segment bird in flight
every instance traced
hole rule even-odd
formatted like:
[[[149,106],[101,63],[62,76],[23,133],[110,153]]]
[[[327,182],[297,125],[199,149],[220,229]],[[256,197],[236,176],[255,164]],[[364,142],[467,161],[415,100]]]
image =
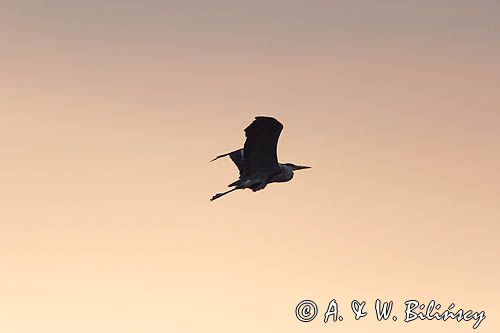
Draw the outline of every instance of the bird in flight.
[[[279,137],[284,125],[274,118],[265,116],[258,116],[245,130],[246,140],[243,148],[215,157],[211,162],[223,157],[229,156],[239,170],[240,175],[239,179],[227,186],[233,188],[225,192],[215,194],[210,200],[212,201],[236,190],[248,188],[257,191],[264,189],[267,184],[277,182],[286,182],[292,179],[296,170],[308,169],[308,166],[301,166],[290,163],[279,163],[277,157],[277,146]]]

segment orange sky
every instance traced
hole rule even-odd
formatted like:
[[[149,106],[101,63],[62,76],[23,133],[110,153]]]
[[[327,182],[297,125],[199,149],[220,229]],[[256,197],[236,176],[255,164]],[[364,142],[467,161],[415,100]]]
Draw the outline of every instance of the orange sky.
[[[257,1],[244,3],[225,1],[84,1],[5,1],[0,6],[1,67],[0,86],[0,203],[0,262],[0,331],[5,332],[313,332],[471,332],[472,323],[425,321],[403,323],[404,301],[412,298],[486,312],[487,317],[477,331],[494,332],[500,329],[498,295],[500,164],[500,62],[500,5],[494,1]],[[212,203],[208,199],[238,176],[229,159],[207,164],[212,157],[243,146],[243,130],[256,115],[273,115],[285,124],[279,147],[280,161],[313,166],[311,170],[299,171],[291,183],[270,185],[262,192],[239,191]],[[310,324],[299,323],[293,314],[297,302],[314,298],[323,313],[332,297],[339,301],[344,322],[324,325],[319,317]],[[393,300],[398,322],[377,322],[372,309],[376,299]],[[367,300],[368,317],[356,322],[349,309],[351,299]]]

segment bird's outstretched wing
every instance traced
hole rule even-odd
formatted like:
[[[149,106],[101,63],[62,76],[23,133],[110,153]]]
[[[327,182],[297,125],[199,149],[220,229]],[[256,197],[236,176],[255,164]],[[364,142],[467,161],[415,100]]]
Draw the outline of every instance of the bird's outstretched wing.
[[[245,130],[246,140],[243,150],[244,160],[244,165],[242,177],[247,177],[258,171],[266,169],[274,169],[279,168],[277,156],[277,147],[279,136],[284,126],[279,121],[271,117],[258,116]]]
[[[220,158],[227,156],[229,156],[233,162],[237,167],[241,176],[244,172],[244,165],[243,148],[225,154],[219,155],[210,161],[211,162],[212,162]]]

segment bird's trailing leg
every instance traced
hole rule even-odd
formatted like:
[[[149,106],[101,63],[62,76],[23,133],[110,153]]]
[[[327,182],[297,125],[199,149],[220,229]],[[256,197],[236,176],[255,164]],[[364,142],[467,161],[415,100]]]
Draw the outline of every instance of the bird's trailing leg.
[[[225,192],[215,194],[210,200],[211,201],[212,201],[223,196],[236,190],[240,188],[236,187],[232,189]]]

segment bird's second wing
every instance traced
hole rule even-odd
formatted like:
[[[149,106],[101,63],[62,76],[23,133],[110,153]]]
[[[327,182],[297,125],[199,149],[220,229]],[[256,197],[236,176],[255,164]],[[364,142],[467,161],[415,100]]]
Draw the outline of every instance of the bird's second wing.
[[[279,121],[271,117],[258,116],[245,130],[246,140],[244,147],[244,171],[242,175],[243,177],[248,176],[259,170],[268,169],[279,168],[277,156],[277,147],[279,136],[284,126]]]
[[[241,176],[244,172],[244,164],[243,149],[240,149],[229,153],[229,156],[233,162],[237,167]]]

